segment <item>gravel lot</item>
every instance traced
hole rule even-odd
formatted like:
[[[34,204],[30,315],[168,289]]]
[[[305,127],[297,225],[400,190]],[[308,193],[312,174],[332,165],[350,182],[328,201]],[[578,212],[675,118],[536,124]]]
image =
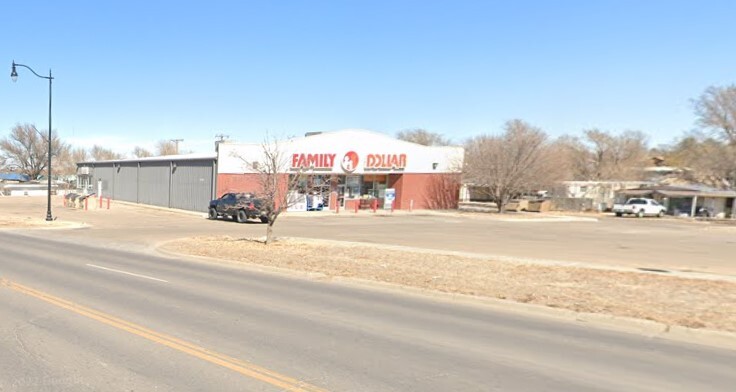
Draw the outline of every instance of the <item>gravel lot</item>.
[[[269,246],[251,239],[220,236],[216,237],[197,237],[173,241],[165,244],[163,249],[170,252],[232,260],[238,262],[324,274],[328,277],[336,276],[363,279],[443,292],[463,294],[567,309],[579,312],[597,313],[651,320],[669,325],[736,332],[736,283],[716,280],[688,279],[653,273],[626,272],[598,269],[518,263],[475,257],[466,257],[433,251],[419,252],[383,248],[375,245],[334,243],[289,239],[283,239]]]

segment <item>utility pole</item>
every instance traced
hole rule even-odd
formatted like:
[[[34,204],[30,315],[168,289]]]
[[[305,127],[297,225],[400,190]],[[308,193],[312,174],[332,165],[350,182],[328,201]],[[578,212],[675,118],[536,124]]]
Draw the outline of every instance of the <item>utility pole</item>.
[[[179,142],[183,142],[183,139],[171,139],[168,141],[174,142],[175,144],[175,154],[178,155],[179,153]]]
[[[229,139],[229,137],[231,136],[220,133],[218,134],[217,134],[214,136],[220,140],[218,140],[215,141],[215,151],[218,152],[219,150],[219,144],[223,142],[225,139]]]

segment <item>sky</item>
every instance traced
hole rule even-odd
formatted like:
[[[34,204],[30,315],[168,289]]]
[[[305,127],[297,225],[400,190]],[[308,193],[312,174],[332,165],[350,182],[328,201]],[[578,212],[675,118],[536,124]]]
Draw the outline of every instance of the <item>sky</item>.
[[[630,130],[644,131],[653,146],[670,142],[697,127],[692,102],[709,86],[728,86],[736,81],[733,21],[736,1],[605,1],[450,1],[354,0],[332,1],[66,1],[14,1],[3,4],[0,62],[7,64],[7,76],[0,79],[0,136],[7,135],[16,123],[34,123],[40,130],[48,127],[48,82],[19,67],[16,84],[9,77],[12,61],[30,66],[41,75],[53,74],[53,128],[66,143],[87,148],[95,144],[129,154],[136,145],[153,150],[157,140],[182,139],[181,151],[214,152],[215,134],[224,134],[239,142],[262,142],[265,136],[286,137],[317,131],[362,128],[393,135],[400,130],[420,128],[439,133],[459,144],[475,135],[500,133],[506,120],[519,118],[545,130],[550,136],[575,135],[594,127],[615,133]]]

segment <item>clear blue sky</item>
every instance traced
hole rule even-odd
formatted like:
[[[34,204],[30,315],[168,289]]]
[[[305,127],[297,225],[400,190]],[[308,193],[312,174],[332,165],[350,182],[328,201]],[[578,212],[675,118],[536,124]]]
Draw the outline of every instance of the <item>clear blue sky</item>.
[[[191,2],[137,1],[15,1],[2,4],[3,43],[0,48],[7,76],[0,77],[0,134],[5,135],[15,123],[28,122],[47,128],[47,83],[21,68],[18,83],[10,82],[10,61],[26,64],[43,74],[54,72],[54,127],[65,141],[89,147],[94,142],[128,153],[135,144],[151,148],[156,140],[182,138],[181,148],[198,152],[212,152],[215,133],[224,133],[239,141],[261,142],[266,131],[274,135],[300,135],[308,131],[364,128],[391,134],[403,129],[421,127],[459,141],[478,134],[498,132],[506,119],[521,118],[556,136],[595,126],[610,131],[641,130],[648,134],[653,144],[668,142],[695,127],[691,101],[710,85],[726,85],[736,82],[736,33],[733,28],[735,1],[356,1],[330,1]]]

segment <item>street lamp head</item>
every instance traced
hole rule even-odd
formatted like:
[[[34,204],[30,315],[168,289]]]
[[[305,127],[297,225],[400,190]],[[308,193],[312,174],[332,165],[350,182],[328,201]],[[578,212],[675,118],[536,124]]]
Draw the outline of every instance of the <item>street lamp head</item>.
[[[18,75],[16,71],[16,65],[13,61],[12,65],[11,76],[12,81],[15,82],[17,81],[18,77]]]

